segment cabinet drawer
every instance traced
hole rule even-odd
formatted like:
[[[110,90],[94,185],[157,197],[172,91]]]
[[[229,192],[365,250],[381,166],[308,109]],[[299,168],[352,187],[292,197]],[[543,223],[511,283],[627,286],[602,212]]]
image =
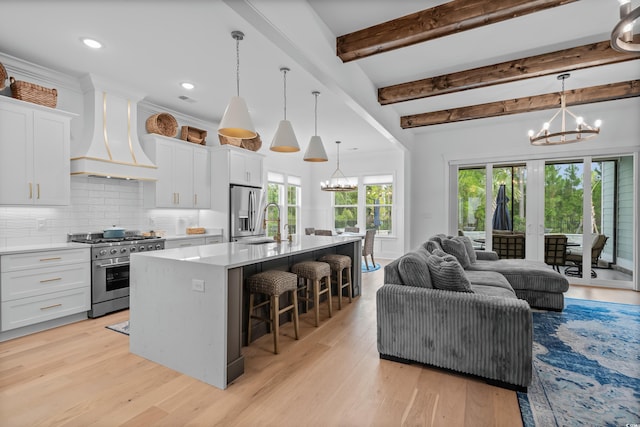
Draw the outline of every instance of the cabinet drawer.
[[[5,331],[26,326],[37,323],[89,310],[91,293],[89,287],[74,289],[45,295],[2,302],[1,305],[1,330]]]
[[[81,264],[49,267],[31,270],[25,270],[2,272],[0,282],[2,284],[1,301],[8,301],[27,297],[31,297],[71,289],[90,286],[90,266],[88,262],[84,262]]]
[[[205,240],[204,236],[199,238],[191,238],[181,239],[169,240],[165,241],[165,249],[169,249],[186,247],[203,245],[205,244]]]
[[[221,243],[223,240],[222,236],[210,236],[205,238],[205,244],[208,244]]]
[[[60,265],[64,265],[80,263],[84,262],[89,264],[90,258],[89,248],[76,249],[53,251],[49,251],[22,253],[0,256],[0,270],[4,272],[21,270]]]

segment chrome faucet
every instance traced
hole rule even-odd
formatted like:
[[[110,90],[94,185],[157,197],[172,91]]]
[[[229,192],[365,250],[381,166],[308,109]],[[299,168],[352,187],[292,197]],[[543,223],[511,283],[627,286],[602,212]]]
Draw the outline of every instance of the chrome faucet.
[[[263,227],[266,233],[267,226],[267,222],[277,221],[277,231],[274,237],[274,240],[278,243],[282,242],[281,241],[280,224],[280,210],[279,206],[275,203],[271,202],[266,205],[264,209],[263,216],[264,217],[263,222]],[[267,217],[268,209],[270,206],[274,206],[277,210],[277,220],[268,220]]]

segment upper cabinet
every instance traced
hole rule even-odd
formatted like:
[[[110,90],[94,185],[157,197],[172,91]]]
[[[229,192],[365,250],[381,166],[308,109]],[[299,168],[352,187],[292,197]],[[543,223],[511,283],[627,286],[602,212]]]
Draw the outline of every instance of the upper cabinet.
[[[74,114],[18,100],[0,95],[0,204],[7,205],[68,205],[70,198],[70,121]]]
[[[243,185],[257,187],[262,187],[263,183],[263,155],[257,153],[252,151],[228,145],[222,145],[213,151],[214,160],[213,162],[216,175],[216,180],[226,184],[227,188],[229,184]]]
[[[158,180],[153,182],[149,181],[144,181],[144,205],[148,208],[209,208],[211,196],[210,163],[210,153],[207,147],[160,135],[151,134],[140,137],[145,152],[158,168]]]

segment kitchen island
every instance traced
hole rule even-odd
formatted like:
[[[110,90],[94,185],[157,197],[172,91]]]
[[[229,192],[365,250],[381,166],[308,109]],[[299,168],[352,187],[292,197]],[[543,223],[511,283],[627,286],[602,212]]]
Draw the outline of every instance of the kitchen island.
[[[132,254],[130,268],[130,352],[222,389],[244,372],[244,360],[241,349],[246,331],[243,327],[247,315],[243,298],[245,278],[255,273],[272,269],[288,271],[293,264],[307,260],[315,260],[325,254],[336,253],[350,256],[353,261],[352,276],[353,296],[360,295],[361,273],[361,239],[357,237],[323,236],[300,236],[291,242],[254,244],[225,243]]]

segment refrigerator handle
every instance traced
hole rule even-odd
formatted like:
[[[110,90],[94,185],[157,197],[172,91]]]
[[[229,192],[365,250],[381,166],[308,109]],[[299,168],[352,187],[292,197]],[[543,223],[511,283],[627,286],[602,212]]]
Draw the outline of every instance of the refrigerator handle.
[[[249,229],[251,232],[255,231],[255,223],[254,225],[255,217],[255,192],[250,190],[249,195]]]

